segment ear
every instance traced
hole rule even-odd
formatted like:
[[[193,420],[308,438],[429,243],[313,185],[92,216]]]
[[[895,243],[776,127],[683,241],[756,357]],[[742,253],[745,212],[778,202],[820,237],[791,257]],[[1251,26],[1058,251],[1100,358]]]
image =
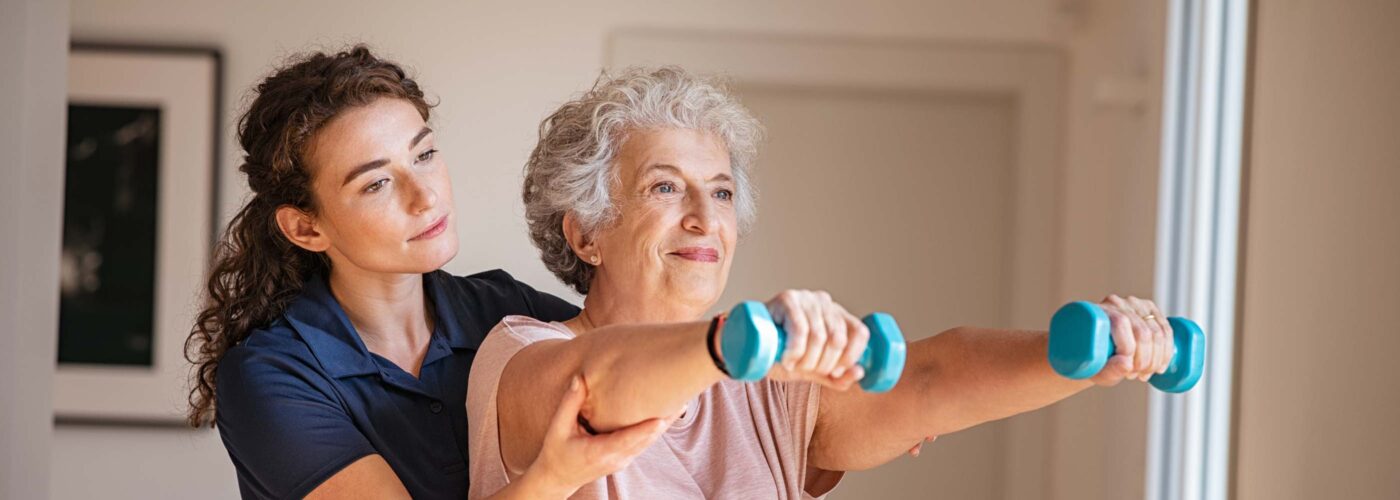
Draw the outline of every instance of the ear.
[[[316,220],[313,216],[291,205],[282,205],[275,213],[278,226],[284,236],[295,245],[312,252],[324,252],[329,248],[330,244],[329,238],[319,228]]]
[[[601,256],[595,242],[585,234],[573,213],[569,212],[565,214],[563,221],[563,231],[567,241],[576,255],[582,260],[596,266],[601,263]]]

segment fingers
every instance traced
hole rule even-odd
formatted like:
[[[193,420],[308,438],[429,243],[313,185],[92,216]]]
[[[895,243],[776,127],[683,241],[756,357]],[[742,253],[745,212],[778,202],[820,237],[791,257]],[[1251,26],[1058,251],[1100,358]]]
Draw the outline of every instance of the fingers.
[[[1147,381],[1160,367],[1163,349],[1161,332],[1155,316],[1146,301],[1135,296],[1130,296],[1126,299],[1132,311],[1138,317],[1138,323],[1143,330],[1137,332],[1139,339],[1139,345],[1145,344],[1150,345],[1144,364],[1145,365],[1139,373],[1138,380]]]
[[[869,340],[869,331],[862,323],[834,301],[828,293],[823,291],[789,290],[781,293],[768,304],[775,321],[782,323],[787,339],[780,372],[775,372],[772,376],[789,377],[810,381],[838,390],[844,390],[864,376],[864,371],[857,366]]]
[[[858,364],[868,345],[870,337],[870,331],[866,325],[853,315],[843,309],[841,311],[842,319],[845,323],[848,340],[846,348],[838,364],[838,368],[849,366],[851,370],[860,370],[863,377],[863,369]]]
[[[607,451],[607,455],[621,459],[619,469],[625,467],[630,460],[647,449],[669,426],[665,419],[653,418],[604,434],[588,437],[598,446]]]
[[[1154,349],[1155,357],[1155,362],[1151,371],[1151,375],[1164,373],[1170,362],[1174,347],[1170,341],[1170,335],[1169,330],[1164,330],[1161,325],[1157,323],[1156,318],[1149,322],[1154,330],[1154,339],[1156,345]]]
[[[825,350],[828,339],[828,332],[823,315],[814,300],[810,298],[804,301],[802,311],[807,316],[809,327],[807,333],[807,348],[798,364],[800,370],[814,372],[819,364]]]
[[[1175,351],[1171,328],[1164,315],[1153,301],[1130,296],[1128,300],[1144,319],[1144,321],[1153,332],[1153,361],[1150,369],[1143,379],[1147,380],[1154,374],[1164,373],[1170,364]]]
[[[1111,337],[1114,343],[1114,356],[1125,356],[1130,360],[1135,359],[1137,350],[1136,340],[1132,333],[1131,319],[1119,309],[1113,310],[1105,307],[1105,311],[1109,317],[1111,326]]]
[[[587,396],[587,391],[579,375],[574,375],[555,413],[551,419],[549,427],[546,432],[546,442],[552,438],[561,438],[569,436],[579,429],[578,418],[582,406]]]
[[[809,325],[806,315],[802,313],[798,299],[798,291],[788,290],[779,294],[774,300],[769,303],[770,314],[776,324],[784,325],[784,329],[787,334],[787,340],[782,359],[783,366],[789,371],[797,370],[797,364],[806,349]]]
[[[1133,326],[1133,334],[1135,338],[1137,349],[1134,358],[1133,377],[1138,380],[1144,381],[1149,378],[1154,367],[1156,345],[1154,332],[1141,317],[1129,313],[1129,318]]]
[[[908,452],[911,456],[918,457],[921,451],[921,447],[926,443],[933,442],[938,436],[926,436],[924,439],[914,445]]]
[[[1159,367],[1158,374],[1164,373],[1169,367],[1175,355],[1176,351],[1174,332],[1166,316],[1153,301],[1145,301],[1147,306],[1149,306],[1149,311],[1154,317],[1163,335],[1162,341],[1164,345],[1160,350],[1162,354],[1162,362]]]
[[[1123,380],[1130,374],[1133,362],[1131,356],[1121,355],[1113,355],[1106,363],[1104,368],[1096,375],[1092,379],[1095,384],[1103,386],[1111,387],[1116,385]]]
[[[841,377],[822,377],[823,382],[822,385],[838,390],[842,391],[846,390],[863,378],[865,373],[863,368],[859,366],[855,366],[848,369]]]
[[[1122,298],[1116,295],[1111,295],[1104,299],[1104,309],[1112,316],[1115,312],[1109,309],[1117,309],[1116,313],[1126,317],[1131,336],[1134,340],[1133,363],[1129,378],[1146,381],[1159,369],[1160,355],[1157,351],[1162,344],[1155,318],[1150,322],[1143,319],[1151,313],[1145,312],[1144,301],[1135,297]],[[1119,342],[1120,335],[1113,336],[1115,343]]]
[[[1101,304],[1109,315],[1113,326],[1113,337],[1117,350],[1117,354],[1131,354],[1132,361],[1127,377],[1147,382],[1153,375],[1164,373],[1169,368],[1175,354],[1175,346],[1172,328],[1164,315],[1153,301],[1131,296],[1125,298],[1110,294]],[[1132,351],[1126,350],[1125,337],[1132,337]],[[1123,335],[1123,328],[1119,323],[1126,323],[1130,335]],[[1123,316],[1127,321],[1119,321],[1118,316]]]
[[[828,330],[827,341],[815,370],[817,374],[828,375],[834,378],[840,378],[846,371],[845,366],[838,366],[838,362],[842,359],[848,343],[847,326],[844,316],[845,311],[832,303],[829,293],[818,291],[817,296],[818,314],[822,315],[824,324]]]

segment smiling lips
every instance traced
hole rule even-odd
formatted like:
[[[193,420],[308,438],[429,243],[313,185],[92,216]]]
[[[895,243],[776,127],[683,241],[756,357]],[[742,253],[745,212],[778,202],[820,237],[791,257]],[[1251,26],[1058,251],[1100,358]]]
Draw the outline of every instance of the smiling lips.
[[[443,233],[447,227],[447,215],[443,215],[425,230],[408,241],[414,241],[430,239]]]
[[[718,262],[719,256],[717,250],[707,247],[687,247],[676,250],[670,254],[688,260],[703,262]]]

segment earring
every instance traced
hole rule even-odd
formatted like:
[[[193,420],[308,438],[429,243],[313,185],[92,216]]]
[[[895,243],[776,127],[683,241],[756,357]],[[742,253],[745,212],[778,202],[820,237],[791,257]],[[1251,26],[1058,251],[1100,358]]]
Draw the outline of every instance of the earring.
[[[595,265],[595,266],[599,264],[600,260],[598,256],[596,254],[591,256],[590,256],[589,260],[591,264]]]

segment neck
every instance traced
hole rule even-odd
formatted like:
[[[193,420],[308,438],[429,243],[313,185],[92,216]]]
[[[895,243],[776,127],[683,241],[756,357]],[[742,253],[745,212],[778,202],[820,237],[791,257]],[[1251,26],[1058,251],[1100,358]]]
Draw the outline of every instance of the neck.
[[[676,300],[668,300],[658,294],[636,293],[624,293],[605,287],[593,286],[584,300],[584,310],[580,317],[570,322],[569,326],[577,332],[582,333],[593,328],[619,324],[651,324],[685,322],[701,319],[712,304],[686,304]]]
[[[329,279],[331,291],[369,350],[393,359],[405,354],[425,351],[432,333],[432,320],[423,290],[423,278],[421,274],[375,273],[357,269],[348,269],[351,265],[334,266]]]

